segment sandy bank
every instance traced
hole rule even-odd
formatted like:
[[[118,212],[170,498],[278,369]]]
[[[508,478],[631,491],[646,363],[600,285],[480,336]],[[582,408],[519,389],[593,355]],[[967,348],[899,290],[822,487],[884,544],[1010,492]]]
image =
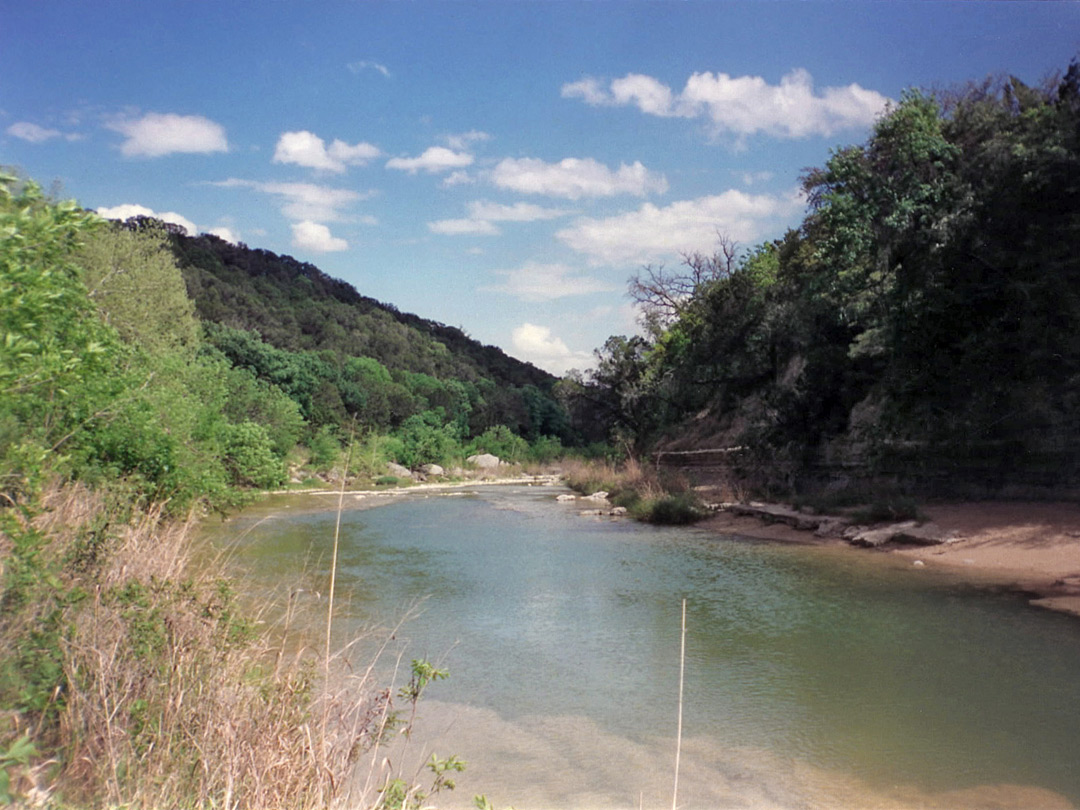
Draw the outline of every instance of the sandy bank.
[[[1033,605],[1080,615],[1080,505],[1060,502],[973,502],[925,506],[922,510],[932,521],[946,531],[955,532],[957,539],[946,545],[927,547],[890,546],[874,551],[852,548],[852,552],[865,554],[884,553],[909,558],[914,566],[917,560],[924,568],[948,571],[967,581],[979,584],[1011,588],[1031,594]],[[764,522],[756,518],[721,513],[700,525],[714,531],[777,541],[824,544],[846,544],[841,540],[825,540],[784,525]]]

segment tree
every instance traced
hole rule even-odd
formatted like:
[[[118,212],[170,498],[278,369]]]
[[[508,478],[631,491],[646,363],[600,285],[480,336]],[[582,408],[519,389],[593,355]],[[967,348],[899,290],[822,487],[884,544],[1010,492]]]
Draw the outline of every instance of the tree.
[[[117,226],[97,229],[75,255],[74,261],[79,264],[88,293],[103,320],[115,328],[124,340],[150,351],[195,346],[199,342],[200,328],[180,270],[169,246],[167,232],[151,222],[135,230]]]
[[[739,253],[737,243],[724,235],[718,234],[719,249],[710,256],[698,252],[682,254],[684,272],[666,272],[663,265],[655,267],[647,265],[630,279],[628,289],[629,296],[641,309],[643,322],[647,331],[655,337],[681,316],[694,297],[709,283],[729,276],[735,268]]]

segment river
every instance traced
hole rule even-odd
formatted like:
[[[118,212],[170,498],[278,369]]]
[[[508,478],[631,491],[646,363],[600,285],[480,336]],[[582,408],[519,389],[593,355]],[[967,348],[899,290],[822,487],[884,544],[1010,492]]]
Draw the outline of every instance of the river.
[[[1067,806],[1080,800],[1080,621],[1031,608],[1016,595],[987,592],[870,552],[758,542],[689,528],[663,528],[578,514],[580,506],[555,502],[556,488],[500,485],[449,495],[412,495],[376,509],[347,508],[342,517],[334,644],[342,644],[371,626],[391,626],[418,603],[420,612],[396,633],[406,659],[424,657],[450,670],[450,679],[431,684],[421,704],[415,747],[470,762],[450,803],[469,807],[473,793],[486,793],[499,809],[661,807],[671,805],[678,699],[681,600],[688,600],[680,809],[731,807]],[[317,620],[323,616],[337,501],[322,496],[319,510],[303,499],[272,500],[224,524],[216,533],[252,594],[296,593]]]

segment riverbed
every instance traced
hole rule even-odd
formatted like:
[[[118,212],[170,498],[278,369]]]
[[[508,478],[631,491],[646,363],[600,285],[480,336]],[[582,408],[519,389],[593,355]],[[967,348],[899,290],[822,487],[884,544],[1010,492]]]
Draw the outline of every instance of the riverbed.
[[[404,614],[418,610],[394,639],[404,659],[424,657],[450,670],[450,679],[429,686],[408,758],[456,754],[470,763],[456,790],[441,806],[470,806],[473,793],[486,793],[499,808],[627,808],[671,805],[677,723],[681,600],[686,598],[689,613],[679,807],[1071,807],[1080,799],[1076,727],[1080,711],[1080,621],[1029,607],[1021,597],[963,585],[954,578],[833,548],[761,542],[690,528],[663,528],[578,514],[580,506],[556,503],[552,487],[501,486],[440,495],[414,495],[374,510],[348,496],[342,517],[334,632],[338,647],[368,629],[393,627]],[[324,498],[275,500],[232,520],[216,531],[251,594],[292,595],[315,629],[324,614],[337,502]]]

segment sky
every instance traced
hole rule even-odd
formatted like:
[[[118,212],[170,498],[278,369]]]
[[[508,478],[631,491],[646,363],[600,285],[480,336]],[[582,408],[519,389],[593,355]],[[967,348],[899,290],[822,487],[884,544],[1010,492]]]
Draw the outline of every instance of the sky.
[[[687,252],[713,253],[721,235],[746,248],[780,236],[806,214],[798,177],[828,160],[831,150],[866,140],[877,116],[907,88],[946,88],[993,74],[1012,74],[1031,84],[1065,68],[1080,51],[1080,2],[625,1],[470,2],[170,1],[0,0],[0,162],[113,219],[145,214],[306,261],[386,304],[449,325],[556,374],[589,367],[606,337],[638,330],[626,281],[645,266],[677,268]]]

